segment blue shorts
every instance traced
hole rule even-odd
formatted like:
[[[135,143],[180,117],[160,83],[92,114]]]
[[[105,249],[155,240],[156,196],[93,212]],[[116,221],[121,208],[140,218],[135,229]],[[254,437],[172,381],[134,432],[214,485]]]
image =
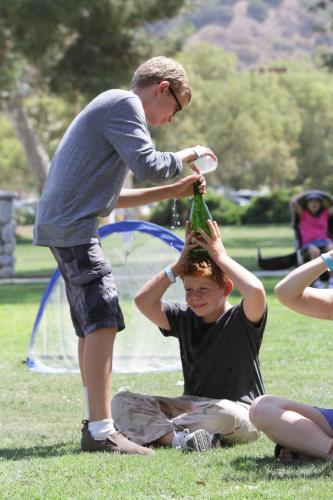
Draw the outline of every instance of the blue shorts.
[[[324,416],[331,427],[333,431],[333,409],[328,409],[316,407],[313,408],[315,408]]]
[[[305,250],[309,248],[310,246],[314,246],[325,250],[326,246],[330,243],[332,243],[332,240],[327,238],[328,239],[322,239],[314,240],[306,244],[302,245],[301,250]]]
[[[56,260],[65,283],[66,293],[70,308],[71,317],[76,333],[80,337],[84,337],[95,330],[103,328],[115,328],[119,331],[125,328],[123,315],[119,303],[111,266],[106,262],[99,243],[92,243],[63,248],[51,247],[52,252]]]

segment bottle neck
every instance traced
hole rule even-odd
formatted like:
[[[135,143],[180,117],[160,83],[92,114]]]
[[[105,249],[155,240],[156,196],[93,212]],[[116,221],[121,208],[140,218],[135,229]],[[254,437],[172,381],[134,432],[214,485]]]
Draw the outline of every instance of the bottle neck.
[[[194,195],[200,195],[201,197],[201,192],[200,194],[199,189],[200,183],[197,181],[198,182],[194,182],[193,185],[193,189]]]

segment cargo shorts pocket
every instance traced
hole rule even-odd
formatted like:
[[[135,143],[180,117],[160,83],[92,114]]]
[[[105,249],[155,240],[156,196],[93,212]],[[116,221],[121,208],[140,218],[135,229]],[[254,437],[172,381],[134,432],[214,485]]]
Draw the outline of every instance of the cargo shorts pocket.
[[[72,275],[71,281],[74,286],[78,286],[87,284],[99,278],[112,273],[112,266],[105,263],[105,265],[94,268],[89,268],[83,269],[76,273]]]
[[[83,245],[75,248],[75,270],[72,266],[71,273],[71,281],[74,286],[79,286],[87,284],[108,274],[112,274],[112,266],[106,262],[100,245],[96,243],[91,245]]]

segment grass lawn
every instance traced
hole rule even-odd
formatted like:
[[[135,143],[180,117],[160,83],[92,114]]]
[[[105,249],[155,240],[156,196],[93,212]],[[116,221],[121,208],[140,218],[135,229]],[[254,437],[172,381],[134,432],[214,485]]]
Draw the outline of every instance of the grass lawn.
[[[257,225],[255,226],[228,226],[221,228],[222,237],[231,255],[243,265],[252,270],[258,269],[256,261],[257,251],[257,247],[261,247],[263,257],[268,257],[287,254],[293,251],[294,238],[292,228],[288,225]],[[32,246],[32,226],[20,226],[17,230],[18,237],[15,255],[16,259],[15,272],[16,276],[20,277],[33,276],[50,276],[55,267],[53,258],[48,248]],[[184,236],[183,230],[176,230],[175,232],[178,237],[183,238]]]
[[[41,284],[0,286],[0,316],[2,347],[0,370],[1,387],[0,402],[0,498],[56,499],[60,498],[115,499],[257,498],[268,499],[331,499],[333,488],[333,465],[327,461],[316,460],[297,463],[285,467],[273,460],[273,444],[263,436],[255,443],[216,450],[201,454],[185,454],[173,449],[159,449],[153,458],[79,453],[80,421],[84,414],[79,375],[43,375],[29,372],[24,363],[32,326],[45,285]],[[282,307],[271,293],[277,279],[263,279],[268,295],[269,317],[261,353],[261,364],[267,393],[285,396],[322,406],[333,407],[332,388],[333,337],[331,323],[300,316]],[[223,228],[223,236],[231,254],[255,267],[255,250],[258,240],[267,255],[272,255],[276,250],[288,253],[292,247],[292,233],[288,227]],[[177,383],[181,378],[181,372],[137,375],[114,375],[113,392],[125,386],[134,391],[172,395],[181,394]],[[46,252],[45,259],[24,239],[17,247],[20,275],[43,274],[54,267]]]

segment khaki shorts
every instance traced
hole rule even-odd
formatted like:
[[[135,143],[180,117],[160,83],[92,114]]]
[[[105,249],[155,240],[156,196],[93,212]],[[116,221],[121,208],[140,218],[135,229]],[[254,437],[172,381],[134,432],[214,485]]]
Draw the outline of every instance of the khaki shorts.
[[[190,432],[200,429],[206,429],[213,439],[219,443],[246,443],[257,439],[260,434],[258,430],[251,422],[249,418],[249,405],[224,399],[220,400],[189,396],[183,396],[172,398],[134,393],[124,391],[118,393],[112,400],[111,407],[114,423],[118,430],[137,444],[146,444],[151,443],[171,432],[188,428]]]

